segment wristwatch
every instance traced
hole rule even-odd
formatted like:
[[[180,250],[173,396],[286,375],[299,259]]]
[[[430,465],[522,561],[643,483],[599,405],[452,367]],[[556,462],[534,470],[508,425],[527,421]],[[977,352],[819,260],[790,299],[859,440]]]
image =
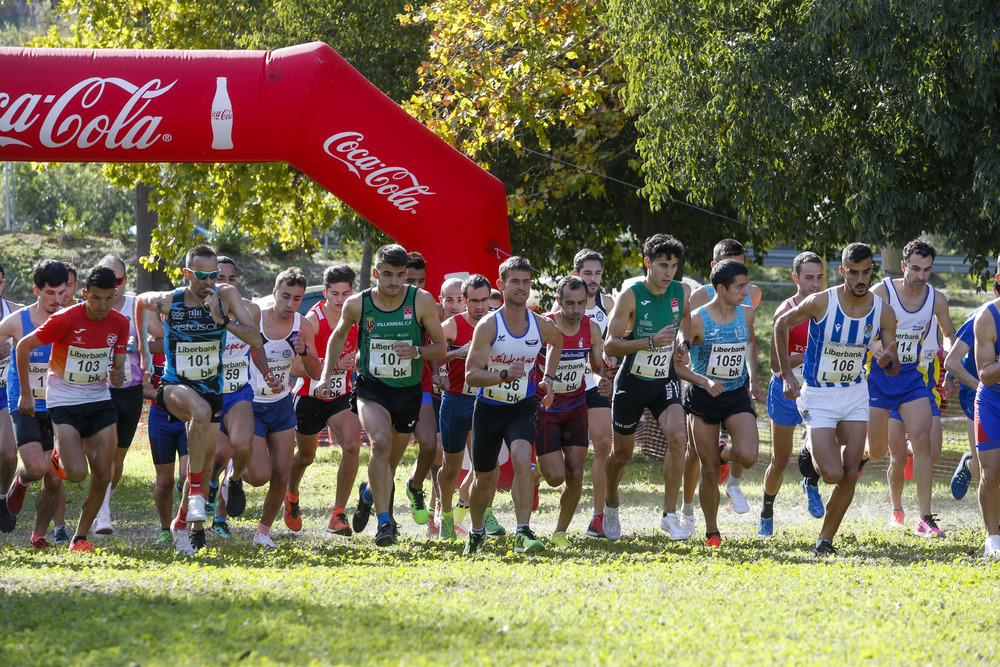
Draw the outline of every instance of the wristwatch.
[[[506,380],[508,376],[508,369],[504,369],[500,371],[500,377],[501,381],[506,381]]]
[[[415,353],[413,358],[416,359],[421,359],[421,353],[418,345],[413,345],[414,353]]]

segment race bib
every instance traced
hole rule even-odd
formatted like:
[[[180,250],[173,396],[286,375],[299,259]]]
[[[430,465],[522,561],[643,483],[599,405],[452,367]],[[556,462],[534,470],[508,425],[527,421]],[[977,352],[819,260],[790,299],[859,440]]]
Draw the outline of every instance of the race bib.
[[[707,365],[706,374],[711,377],[727,380],[741,377],[744,372],[746,360],[747,342],[732,344],[712,343]]]
[[[515,380],[503,382],[501,384],[483,388],[483,396],[488,399],[504,403],[513,404],[525,399],[527,395],[531,367],[526,365],[525,368],[525,373],[522,377]],[[510,369],[505,365],[497,365],[499,366],[488,365],[487,370],[491,372],[499,372],[505,369]]]
[[[659,347],[652,350],[641,350],[635,353],[632,366],[632,374],[647,379],[663,379],[668,377],[671,358],[673,354],[673,347]]]
[[[393,347],[396,341],[374,339],[370,341],[368,370],[373,378],[394,379],[407,378],[411,376],[411,359],[401,359]]]
[[[311,395],[325,400],[330,400],[338,398],[346,394],[347,382],[347,371],[335,371],[330,377],[329,387],[329,396],[323,396],[318,393],[319,383],[314,381],[311,384]]]
[[[5,387],[7,383],[7,374],[10,362],[10,356],[0,359],[0,387]]]
[[[902,364],[916,364],[920,359],[920,347],[923,337],[923,330],[915,331],[897,331],[896,337],[898,358]]]
[[[220,341],[208,341],[206,342],[178,342],[175,349],[176,367],[179,376],[191,380],[202,380],[211,376],[217,372],[220,348]]]
[[[239,356],[237,357],[229,357],[223,359],[223,372],[222,376],[223,384],[223,393],[228,394],[234,393],[244,386],[250,381],[249,370],[249,366],[250,360],[248,356]]]
[[[36,400],[41,400],[45,399],[46,393],[46,378],[48,370],[48,361],[44,362],[29,362],[29,382],[31,387],[32,395]]]
[[[589,371],[589,355],[576,359],[564,360],[560,360],[553,383],[553,391],[556,393],[571,393],[580,388],[584,377]]]
[[[70,346],[68,349],[63,379],[70,383],[84,385],[105,382],[108,374],[108,365],[110,361],[111,348],[93,349],[87,349]]]
[[[267,359],[269,369],[279,384],[279,389],[273,393],[266,382],[261,382],[258,388],[257,395],[262,397],[269,396],[274,396],[283,392],[288,388],[290,375],[291,359]]]
[[[846,346],[834,343],[824,343],[817,369],[817,381],[823,383],[851,383],[857,381],[861,376],[864,361],[868,350],[862,346]]]

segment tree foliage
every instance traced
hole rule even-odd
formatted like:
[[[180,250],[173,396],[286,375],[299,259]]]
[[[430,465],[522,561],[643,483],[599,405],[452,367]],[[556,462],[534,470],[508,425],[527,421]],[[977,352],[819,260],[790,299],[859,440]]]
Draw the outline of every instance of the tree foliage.
[[[727,201],[748,225],[748,232],[768,245],[781,241],[828,250],[848,240],[901,244],[925,231],[941,233],[974,258],[977,273],[1000,246],[1000,148],[997,131],[997,91],[1000,86],[1000,9],[995,5],[967,0],[932,2],[913,0],[609,0],[610,38],[619,46],[618,60],[626,73],[626,107],[638,114],[639,149],[646,177],[644,192],[654,207],[665,206],[667,195],[679,189],[707,206]]]

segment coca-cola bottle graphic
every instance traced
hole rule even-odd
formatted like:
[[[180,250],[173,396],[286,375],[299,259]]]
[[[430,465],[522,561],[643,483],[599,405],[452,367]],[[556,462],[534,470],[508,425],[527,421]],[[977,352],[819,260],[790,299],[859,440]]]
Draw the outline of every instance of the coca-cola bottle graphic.
[[[213,137],[212,148],[218,150],[226,150],[233,149],[232,134],[233,117],[232,106],[228,93],[226,77],[217,77],[217,87],[211,109],[211,118]]]

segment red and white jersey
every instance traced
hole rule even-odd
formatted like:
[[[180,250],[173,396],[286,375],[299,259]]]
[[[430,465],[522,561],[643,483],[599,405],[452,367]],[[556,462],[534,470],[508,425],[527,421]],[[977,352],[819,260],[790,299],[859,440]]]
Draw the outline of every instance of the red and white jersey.
[[[107,380],[109,367],[114,354],[125,354],[129,337],[129,320],[122,314],[113,310],[101,321],[94,321],[87,316],[84,303],[78,303],[51,316],[34,333],[42,343],[52,345],[47,378],[46,404],[48,408],[91,403],[111,399]]]
[[[804,354],[807,346],[809,327],[809,322],[808,320],[797,325],[789,330],[788,347],[788,353],[790,356],[796,354]],[[804,382],[803,375],[803,368],[801,364],[793,368],[793,373],[800,383]],[[796,307],[797,303],[794,297],[790,297],[783,302],[790,308]],[[776,375],[780,378],[780,372]]]
[[[469,387],[465,381],[466,362],[465,358],[455,358],[448,362],[449,392],[457,395],[476,396],[476,388]],[[459,348],[471,342],[475,327],[468,322],[462,313],[451,318],[455,321],[456,329],[455,340],[449,345],[449,350]]]
[[[319,329],[315,338],[316,350],[320,363],[324,363],[328,342],[333,330],[323,311],[323,301],[313,305],[310,311],[316,315],[319,323]],[[349,393],[352,389],[351,372],[337,370],[331,375],[330,392],[330,397],[313,396],[325,400],[334,400]],[[341,360],[354,356],[357,352],[357,341],[358,331],[356,323],[350,328],[346,342],[339,358]],[[309,376],[297,378],[294,394],[298,396],[307,396],[312,395],[316,385]]]

